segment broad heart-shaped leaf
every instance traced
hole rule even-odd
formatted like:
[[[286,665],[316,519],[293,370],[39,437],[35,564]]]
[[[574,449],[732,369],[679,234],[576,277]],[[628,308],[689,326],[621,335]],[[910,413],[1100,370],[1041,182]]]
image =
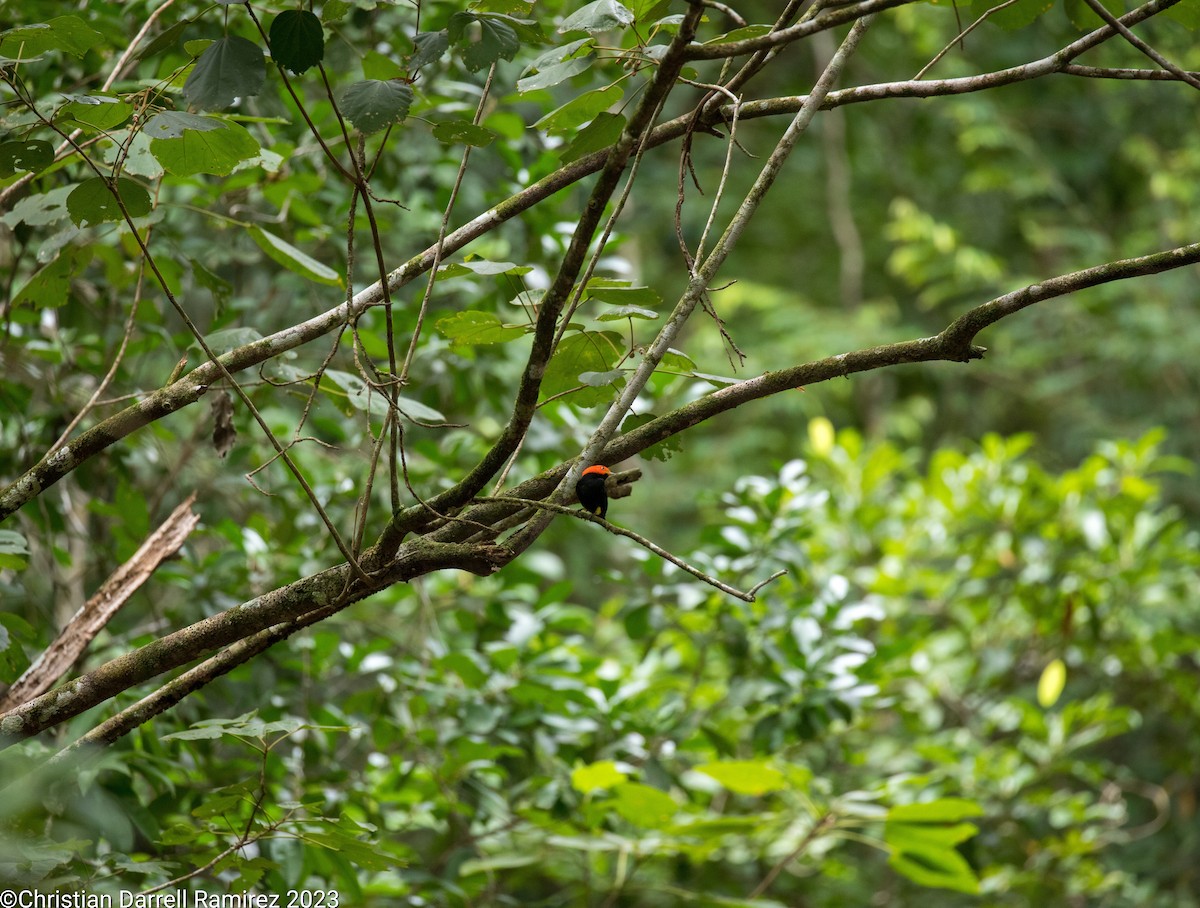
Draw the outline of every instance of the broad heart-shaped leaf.
[[[273,260],[287,269],[319,283],[334,286],[341,286],[341,279],[337,272],[303,252],[283,239],[257,226],[252,226],[247,229],[258,246]]]
[[[0,176],[8,176],[21,172],[38,172],[54,162],[54,149],[50,143],[42,140],[20,140],[0,143]]]
[[[186,128],[178,138],[155,139],[150,142],[150,150],[156,160],[169,172],[177,176],[188,176],[200,173],[227,175],[239,164],[258,156],[262,149],[250,133],[240,124],[195,116],[196,121],[209,120],[217,125],[212,129]]]
[[[265,81],[265,63],[263,53],[259,46],[240,36],[226,36],[215,41],[201,54],[183,87],[182,92],[189,105],[201,109],[222,109],[229,106],[238,98],[256,95]]]
[[[625,126],[625,116],[608,113],[600,113],[590,124],[578,133],[575,137],[560,153],[559,157],[565,163],[570,163],[588,154],[608,147],[616,142]]]
[[[30,60],[49,51],[63,51],[77,57],[83,57],[91,48],[103,45],[103,36],[74,15],[52,18],[49,22],[26,25],[0,32],[0,58]]]
[[[363,133],[373,133],[404,120],[412,103],[414,95],[412,88],[405,82],[398,80],[366,80],[349,85],[340,95],[339,102],[343,114]]]
[[[66,95],[67,102],[55,112],[55,122],[67,126],[79,126],[95,131],[103,131],[111,129],[125,122],[133,112],[133,105],[114,95],[96,93],[91,95]]]
[[[280,12],[273,21],[269,33],[269,43],[272,55],[276,62],[297,74],[304,72],[321,61],[324,55],[324,40],[323,29],[320,19],[310,11],[293,9]]]
[[[627,27],[633,23],[634,15],[630,10],[615,0],[594,0],[564,19],[558,29],[559,33],[581,30],[594,33]]]
[[[449,42],[465,48],[462,61],[469,71],[477,71],[502,59],[511,61],[520,47],[520,39],[512,26],[498,18],[461,11],[453,14],[450,18],[447,31]],[[475,21],[479,26],[478,40],[473,40],[468,27]]]
[[[455,346],[468,346],[501,343],[517,339],[526,333],[524,328],[516,326],[505,326],[495,314],[479,311],[463,311],[437,321],[436,329],[444,337],[452,341]]]
[[[435,32],[420,32],[413,36],[414,53],[409,61],[410,70],[414,71],[441,58],[449,47],[449,37],[445,29]]]
[[[176,111],[165,111],[156,114],[148,120],[143,128],[143,132],[151,139],[169,139],[182,137],[187,130],[205,132],[223,128],[226,122],[214,117]]]
[[[27,303],[39,308],[56,308],[68,302],[71,280],[84,269],[93,256],[89,247],[69,247],[60,253],[58,257],[33,275],[14,297],[14,306]]]
[[[583,388],[570,395],[569,402],[576,405],[586,407],[594,406],[611,399],[614,393],[609,385],[598,388],[587,387],[580,378],[581,374],[588,372],[606,372],[614,369],[620,360],[623,350],[622,337],[614,332],[582,332],[569,335],[562,341],[552,357],[546,369],[542,384],[541,393],[543,400],[577,388]]]
[[[78,185],[67,198],[67,208],[73,222],[78,226],[93,226],[99,223],[123,220],[122,203],[131,217],[141,217],[149,213],[152,207],[151,197],[146,189],[132,180],[119,177],[112,188],[103,178],[94,177]],[[113,187],[120,196],[120,205],[113,193]]]

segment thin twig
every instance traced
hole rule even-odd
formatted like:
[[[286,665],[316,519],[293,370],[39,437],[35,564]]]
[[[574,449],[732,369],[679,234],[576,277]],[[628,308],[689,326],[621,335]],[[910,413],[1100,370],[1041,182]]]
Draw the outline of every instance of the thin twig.
[[[730,595],[747,602],[755,602],[755,594],[768,583],[787,573],[782,569],[759,583],[749,593],[739,590],[702,571],[643,536],[588,512],[550,502],[504,496],[494,501],[514,504],[568,516],[598,524],[611,533],[628,538],[660,557],[706,583]],[[479,500],[487,503],[488,498]]]

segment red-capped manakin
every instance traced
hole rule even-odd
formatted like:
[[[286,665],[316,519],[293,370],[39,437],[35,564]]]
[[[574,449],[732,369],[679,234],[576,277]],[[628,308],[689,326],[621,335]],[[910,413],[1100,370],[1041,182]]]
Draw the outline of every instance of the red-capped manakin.
[[[574,487],[579,502],[588,512],[606,520],[608,501],[605,484],[607,476],[611,475],[611,471],[608,467],[601,465],[594,465],[586,468]]]

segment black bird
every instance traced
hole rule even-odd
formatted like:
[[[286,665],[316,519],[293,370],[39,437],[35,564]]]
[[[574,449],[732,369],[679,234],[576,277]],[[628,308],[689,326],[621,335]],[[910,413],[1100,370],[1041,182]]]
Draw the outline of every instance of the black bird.
[[[594,465],[585,469],[576,484],[575,491],[580,504],[590,513],[605,519],[608,505],[608,500],[606,490],[606,478],[612,473],[608,467],[600,465]]]

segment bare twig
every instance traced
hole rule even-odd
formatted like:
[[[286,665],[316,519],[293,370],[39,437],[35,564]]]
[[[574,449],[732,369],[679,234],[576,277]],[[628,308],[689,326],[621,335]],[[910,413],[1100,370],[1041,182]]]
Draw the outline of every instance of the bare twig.
[[[749,591],[741,591],[698,569],[640,534],[585,511],[548,502],[504,496],[497,501],[525,506],[552,513],[562,514],[601,525],[610,533],[628,538],[665,560],[704,582],[725,593],[747,602],[755,601],[756,593],[769,583],[787,573],[784,569],[778,571],[756,585]]]

